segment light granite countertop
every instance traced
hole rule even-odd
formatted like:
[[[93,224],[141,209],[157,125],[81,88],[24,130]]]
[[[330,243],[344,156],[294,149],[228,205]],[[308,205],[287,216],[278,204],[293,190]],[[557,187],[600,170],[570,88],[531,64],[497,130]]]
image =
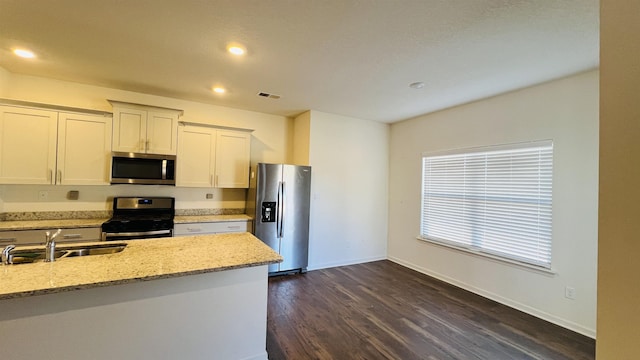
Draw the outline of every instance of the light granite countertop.
[[[61,228],[81,228],[100,227],[102,223],[108,220],[107,218],[97,218],[93,219],[65,219],[43,220],[22,220],[0,221],[0,231],[9,230],[31,230]],[[251,221],[253,217],[243,214],[236,215],[187,215],[175,216],[174,221],[176,224],[181,223],[218,222]]]
[[[0,265],[0,299],[15,298],[143,281],[264,265],[281,262],[282,257],[261,241],[249,233],[228,233],[223,234],[122,241],[117,241],[113,243],[127,243],[127,247],[120,253],[59,259],[58,261],[13,265]]]

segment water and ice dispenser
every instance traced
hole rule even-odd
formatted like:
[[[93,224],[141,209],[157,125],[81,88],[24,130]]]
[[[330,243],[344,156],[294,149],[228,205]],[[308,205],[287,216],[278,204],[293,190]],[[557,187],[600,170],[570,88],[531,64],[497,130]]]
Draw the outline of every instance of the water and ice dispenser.
[[[261,222],[265,223],[268,222],[275,222],[276,220],[276,202],[262,202]]]

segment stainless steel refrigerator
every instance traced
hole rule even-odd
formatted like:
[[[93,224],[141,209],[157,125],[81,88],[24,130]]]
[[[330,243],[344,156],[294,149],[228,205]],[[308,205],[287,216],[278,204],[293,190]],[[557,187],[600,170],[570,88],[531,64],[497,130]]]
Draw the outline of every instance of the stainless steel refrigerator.
[[[269,274],[291,272],[306,272],[308,264],[310,192],[311,172],[311,167],[282,164],[274,164],[258,163],[256,167],[252,172],[247,201],[247,213],[254,215],[254,235],[279,253],[284,259],[283,263],[269,265]]]

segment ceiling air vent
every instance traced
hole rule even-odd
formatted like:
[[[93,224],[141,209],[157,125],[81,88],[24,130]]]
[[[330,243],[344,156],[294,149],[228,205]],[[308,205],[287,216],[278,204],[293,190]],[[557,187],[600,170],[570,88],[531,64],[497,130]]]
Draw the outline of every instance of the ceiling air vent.
[[[279,95],[271,94],[264,92],[259,92],[257,95],[261,97],[269,98],[274,99],[279,99],[282,97]]]

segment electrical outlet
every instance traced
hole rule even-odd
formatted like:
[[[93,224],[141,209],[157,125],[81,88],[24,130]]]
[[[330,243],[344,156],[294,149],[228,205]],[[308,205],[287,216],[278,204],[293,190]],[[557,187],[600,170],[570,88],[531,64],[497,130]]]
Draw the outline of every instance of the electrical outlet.
[[[567,286],[566,288],[565,286],[565,297],[572,300],[575,300],[576,294],[575,288]]]
[[[211,193],[207,193],[206,195],[206,199],[213,199],[213,194]]]
[[[38,193],[38,197],[39,201],[46,201],[48,198],[48,192],[46,191],[39,191]]]

